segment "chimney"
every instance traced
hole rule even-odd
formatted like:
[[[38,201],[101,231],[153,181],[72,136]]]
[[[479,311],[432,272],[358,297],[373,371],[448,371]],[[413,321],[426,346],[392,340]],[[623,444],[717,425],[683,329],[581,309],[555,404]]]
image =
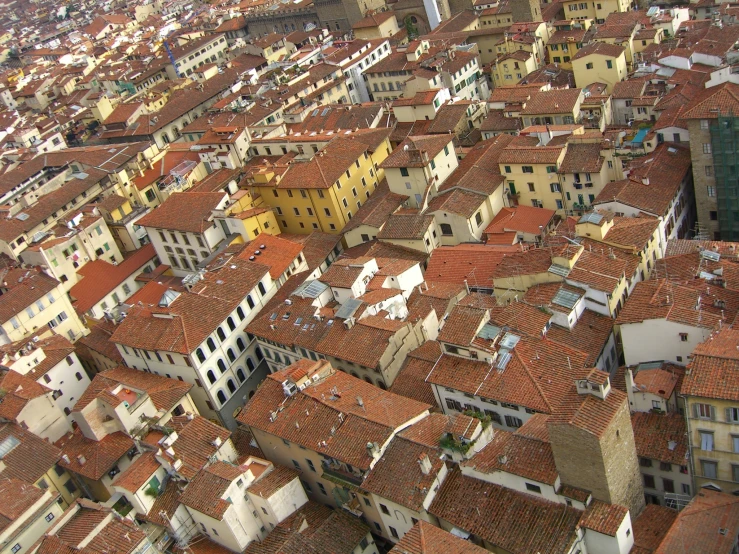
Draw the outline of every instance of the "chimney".
[[[85,456],[81,455],[81,454],[77,456],[77,460],[80,465],[83,465],[87,462]]]
[[[425,452],[420,454],[418,460],[417,460],[421,470],[424,475],[428,475],[431,472],[432,468],[431,462],[427,454]]]

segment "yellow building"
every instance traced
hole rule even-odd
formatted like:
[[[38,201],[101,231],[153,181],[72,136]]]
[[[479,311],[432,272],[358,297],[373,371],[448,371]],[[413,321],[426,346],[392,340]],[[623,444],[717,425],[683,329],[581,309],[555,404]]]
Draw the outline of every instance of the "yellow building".
[[[739,340],[739,331],[725,327],[709,340],[698,345],[693,351],[693,356],[682,383],[681,392],[685,400],[689,442],[696,488],[711,485],[731,494],[739,489],[739,384],[739,350],[735,347]]]
[[[380,38],[390,38],[400,31],[397,19],[393,11],[385,11],[369,15],[353,24],[352,28],[354,32],[355,38],[360,39],[368,40]]]
[[[297,158],[293,150],[289,155],[270,162],[254,164],[247,182],[253,195],[262,197],[264,204],[274,210],[280,230],[287,233],[308,234],[317,231],[335,234],[340,232],[352,216],[371,195],[385,174],[380,166],[390,152],[389,136],[392,129],[377,129],[345,135],[337,136],[312,156]]]
[[[550,38],[547,44],[548,58],[551,63],[555,63],[567,70],[572,70],[571,60],[583,46],[592,23],[590,19],[576,20],[555,23],[555,31]]]
[[[572,67],[577,87],[582,88],[594,83],[602,83],[606,85],[606,92],[611,93],[615,84],[627,78],[627,65],[624,46],[594,41],[580,49],[572,59]]]
[[[279,61],[285,58],[294,51],[293,45],[285,40],[284,36],[277,33],[272,33],[261,38],[255,39],[246,45],[246,53],[263,57],[270,63]]]
[[[505,177],[506,187],[512,200],[517,204],[545,208],[562,212],[565,208],[565,202],[557,174],[566,152],[566,147],[561,146],[527,147],[516,146],[502,150],[499,160],[500,172]]]
[[[506,85],[513,85],[517,84],[529,74],[537,69],[537,65],[535,55],[531,52],[524,50],[518,50],[500,57],[491,65],[491,73],[495,86]]]
[[[630,10],[630,4],[629,0],[601,0],[597,2],[584,2],[580,0],[566,0],[561,4],[566,18],[582,20],[585,19],[593,19],[598,24],[603,24],[610,13],[622,13]]]

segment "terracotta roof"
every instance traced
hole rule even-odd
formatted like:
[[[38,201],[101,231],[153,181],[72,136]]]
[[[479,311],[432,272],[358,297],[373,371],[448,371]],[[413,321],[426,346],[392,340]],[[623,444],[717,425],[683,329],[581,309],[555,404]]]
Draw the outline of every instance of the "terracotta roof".
[[[114,342],[149,351],[160,350],[186,354],[195,350],[236,308],[264,277],[269,271],[268,267],[252,261],[231,257],[228,262],[228,266],[219,271],[208,271],[203,278],[188,292],[183,292],[165,308],[135,306],[128,312],[128,316],[117,327],[111,339]],[[157,314],[170,314],[174,317],[157,317]]]
[[[74,406],[73,411],[80,411],[101,394],[108,394],[109,390],[120,384],[129,387],[142,391],[148,394],[157,410],[168,412],[172,410],[192,388],[193,384],[121,366],[95,375],[91,383]]]
[[[137,225],[159,229],[164,229],[201,234],[208,228],[212,226],[211,218],[213,210],[228,196],[224,193],[203,193],[184,192],[173,194],[162,204],[137,221]]]
[[[117,432],[106,435],[102,440],[98,441],[86,438],[78,427],[74,432],[67,434],[55,443],[69,459],[69,463],[62,459],[58,462],[60,466],[89,479],[96,481],[100,479],[117,464],[120,458],[135,446],[133,440],[122,432]]]
[[[582,92],[578,87],[573,89],[553,89],[541,92],[537,94],[527,102],[525,108],[521,111],[521,115],[560,114],[571,114]]]
[[[3,501],[0,505],[0,531],[5,531],[25,514],[31,510],[37,502],[41,500],[46,492],[28,483],[15,479],[0,479],[0,495],[2,495]],[[19,524],[27,523],[24,521],[18,521]]]
[[[361,540],[368,536],[370,530],[363,522],[341,510],[337,511],[310,501],[278,524],[262,542],[254,541],[245,549],[244,554],[277,554],[290,553],[321,554],[325,553],[338,554],[351,554],[357,549]]]
[[[666,507],[653,504],[647,504],[639,516],[632,520],[633,525],[634,545],[630,554],[651,554],[655,551],[674,522],[677,516],[678,512],[672,509]]]
[[[581,512],[573,508],[550,502],[470,477],[463,476],[458,469],[452,469],[429,508],[431,513],[455,526],[481,538],[490,545],[513,554],[523,554],[535,552],[547,552],[551,554],[563,554],[569,552],[576,538],[576,531]]]
[[[442,246],[433,251],[427,265],[425,279],[430,282],[446,282],[462,284],[467,280],[469,286],[492,288],[492,279],[499,264],[510,254],[519,251],[520,247],[513,246],[503,247],[495,247],[472,244],[462,244],[455,246]]]
[[[574,61],[593,54],[617,58],[625,52],[625,48],[623,46],[596,41],[593,41],[588,44],[583,46],[572,59]]]
[[[601,145],[598,143],[568,143],[566,153],[559,167],[558,173],[598,173],[602,170],[605,159],[601,154]]]
[[[454,189],[448,192],[439,194],[429,202],[426,213],[438,212],[446,212],[462,216],[467,219],[472,218],[475,213],[488,201],[488,196],[477,192],[471,192],[466,190]]]
[[[13,370],[4,370],[0,369],[0,390],[5,391],[5,393],[0,400],[0,417],[14,422],[19,416],[30,400],[52,393],[52,390],[28,377]]]
[[[688,442],[686,434],[686,427],[685,418],[677,413],[661,414],[656,414],[641,412],[635,412],[631,417],[637,454],[641,457],[682,466],[688,466]]]
[[[397,194],[390,191],[387,181],[383,179],[369,198],[357,211],[349,222],[344,226],[343,230],[344,234],[362,225],[367,225],[379,229],[387,220],[389,216],[397,210],[408,197],[403,195]]]
[[[180,498],[180,502],[190,508],[217,520],[222,520],[226,511],[232,504],[227,500],[222,498],[233,481],[243,474],[239,468],[221,461],[216,461],[198,473],[190,482]]]
[[[400,144],[391,153],[381,164],[381,168],[425,167],[437,155],[452,142],[451,138],[447,135],[418,135],[409,137]],[[424,162],[422,158],[416,161],[408,153],[414,149],[428,154],[428,162]],[[452,144],[449,149],[454,149]]]
[[[739,529],[739,498],[733,495],[714,491],[705,488],[700,490],[688,505],[677,516],[662,542],[655,550],[655,554],[668,554],[676,552],[709,552],[719,554],[729,554],[735,546]]]
[[[425,521],[420,520],[412,527],[390,551],[390,554],[484,554],[488,551],[468,541],[458,537]]]
[[[580,521],[580,526],[612,537],[615,537],[620,526],[629,512],[628,508],[615,504],[608,504],[595,499],[586,509]]]
[[[5,465],[3,476],[24,481],[28,483],[35,483],[57,463],[62,455],[60,449],[14,423],[1,423],[0,428],[0,444],[12,436],[20,443],[2,457]]]
[[[291,268],[294,261],[301,253],[303,249],[302,245],[296,243],[277,236],[261,233],[252,241],[246,244],[243,250],[239,253],[238,257],[247,261],[253,254],[256,258],[255,262],[269,267],[271,277],[276,280],[284,274],[287,270]],[[256,250],[260,252],[256,256]]]
[[[427,341],[423,346],[409,353],[402,367],[389,390],[395,394],[434,406],[436,402],[432,387],[425,380],[441,353],[439,345],[436,341]],[[421,350],[427,352],[432,351],[431,359],[419,355]]]
[[[683,115],[684,119],[716,119],[720,115],[735,113],[739,112],[739,85],[727,82],[713,87],[707,88],[696,96],[688,105]]]
[[[518,206],[509,208],[505,207],[501,209],[484,231],[485,234],[492,234],[503,233],[511,231],[539,235],[542,231],[541,227],[547,228],[551,222],[556,212],[548,209],[520,205]]]
[[[693,356],[685,375],[680,392],[684,395],[727,400],[739,400],[739,351],[736,346],[739,342],[739,330],[724,327],[694,349]]]
[[[262,384],[252,399],[244,408],[237,418],[241,423],[257,428],[262,431],[313,449],[362,469],[368,469],[372,459],[367,452],[366,443],[371,442],[384,443],[397,427],[427,410],[429,406],[382,390],[347,374],[331,369],[328,377],[319,380],[286,399],[281,383],[295,371],[304,371],[316,365],[309,360],[302,360],[281,371],[270,375]],[[279,416],[270,422],[269,414],[280,406]],[[364,401],[361,407],[356,400],[357,395]]]
[[[399,437],[395,437],[361,484],[363,489],[416,512],[423,511],[426,498],[437,482],[444,462],[440,457],[439,447],[430,447]],[[419,463],[420,457],[427,457],[431,465],[430,471],[424,475]]]
[[[489,399],[523,406],[542,413],[550,413],[562,411],[561,403],[568,398],[570,391],[574,392],[575,369],[583,367],[586,358],[585,354],[556,343],[526,337],[522,337],[512,352],[512,357],[504,372],[490,370],[490,364],[444,354],[426,380],[438,386],[453,388],[464,393],[474,394]],[[546,389],[541,386],[539,379],[545,375],[548,381]]]
[[[215,439],[220,439],[221,443],[225,443],[229,438],[231,434],[228,430],[198,415],[191,419],[186,415],[172,417],[167,425],[177,432],[177,439],[171,445],[175,452],[175,457],[183,461],[183,465],[177,472],[190,479],[209,462],[210,458],[218,452],[219,447],[214,446]]]
[[[275,466],[273,470],[261,474],[258,479],[249,486],[247,490],[250,493],[266,499],[270,497],[286,485],[298,478],[299,472],[284,466]]]
[[[434,216],[430,214],[396,214],[389,215],[384,225],[377,235],[377,239],[389,239],[422,240],[424,236],[428,232],[434,221]]]
[[[496,429],[493,440],[469,460],[461,462],[462,467],[473,469],[482,473],[492,474],[497,472],[508,473],[550,485],[554,485],[559,475],[557,471],[551,447],[548,442],[526,436],[525,431],[513,433]],[[538,413],[538,417],[546,417]]]
[[[98,259],[88,262],[77,271],[78,276],[82,278],[69,290],[69,294],[73,301],[73,305],[79,314],[83,314],[92,308],[133,274],[138,271],[157,256],[153,244],[146,244],[116,265],[102,259]]]
[[[0,296],[0,322],[4,323],[10,320],[11,318],[24,311],[26,307],[31,306],[37,300],[42,298],[48,293],[54,290],[60,282],[55,279],[33,269],[21,273],[16,282],[13,282],[6,276],[9,290]]]
[[[136,493],[140,487],[149,481],[154,474],[161,466],[153,452],[145,452],[136,459],[133,462],[129,467],[115,478],[112,484],[122,488],[132,493]]]

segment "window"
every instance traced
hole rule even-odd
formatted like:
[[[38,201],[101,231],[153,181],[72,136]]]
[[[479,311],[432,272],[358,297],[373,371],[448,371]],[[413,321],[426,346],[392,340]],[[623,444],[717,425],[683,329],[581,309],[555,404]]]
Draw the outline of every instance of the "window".
[[[535,192],[535,184],[533,183],[526,183],[528,184],[529,192]]]
[[[715,197],[716,195],[716,191],[715,187],[711,186],[707,186],[706,188],[707,196],[710,197]],[[708,172],[711,168],[711,166],[706,166],[706,171]]]
[[[705,460],[701,460],[700,463],[703,477],[711,479],[717,479],[717,471],[718,463],[714,461]]]
[[[714,443],[714,436],[713,432],[705,431],[699,431],[701,442],[701,450],[706,451],[713,451]]]
[[[534,173],[533,167],[531,166],[522,166],[522,172],[525,173]]]
[[[586,65],[586,69],[593,69],[593,66],[594,68],[592,61],[591,63],[587,63]]]
[[[663,485],[663,490],[667,493],[673,493],[675,492],[674,481],[669,479],[662,479]]]
[[[672,471],[672,464],[667,462],[660,462],[660,470],[663,471],[669,472]]]
[[[388,526],[388,530],[389,529],[392,536],[397,539],[399,536],[397,531],[394,527],[390,526]]]
[[[652,460],[648,458],[641,457],[640,459],[639,457],[639,465],[642,467],[652,467]]]
[[[20,543],[16,543],[12,548],[11,550],[12,554],[16,554],[21,548],[21,547]]]
[[[400,172],[402,176],[406,177],[409,176],[409,172],[407,168],[400,168]]]
[[[712,152],[712,148],[710,143],[703,143],[702,148],[703,146],[703,153],[706,154],[711,154]]]
[[[48,513],[45,517],[45,521],[47,522],[51,522],[55,517],[53,513]]]
[[[719,218],[718,217],[717,211],[711,211],[710,210],[709,215],[710,220],[715,221]],[[713,188],[712,186],[711,188]]]
[[[526,482],[525,484],[527,490],[533,492],[541,494],[541,487],[537,485],[535,485],[531,483]]]
[[[212,384],[216,382],[216,378],[214,373],[212,370],[208,370],[207,374],[206,374],[209,381]]]
[[[441,230],[442,235],[447,236],[453,236],[453,233],[452,228],[450,224],[443,223],[439,225]]]
[[[390,515],[390,513],[388,509],[384,504],[380,504],[381,511],[385,514],[388,515]]]
[[[654,489],[655,487],[655,481],[654,476],[650,475],[643,474],[643,479],[644,487]]]
[[[715,412],[715,408],[708,404],[694,404],[694,416],[700,419],[714,420],[716,419]]]
[[[725,408],[725,417],[727,422],[735,423],[739,423],[739,408],[735,407]]]
[[[70,479],[65,482],[63,486],[70,494],[75,494],[73,493],[77,492],[77,488],[74,483],[71,479]]]
[[[739,453],[739,435],[733,435],[731,436],[732,440],[732,449],[734,453]]]
[[[522,426],[523,424],[522,420],[519,418],[514,416],[506,415],[505,417],[505,421],[507,426],[517,428]]]
[[[314,472],[316,472],[316,470],[313,461],[309,459],[306,459],[306,461],[310,470]]]
[[[709,121],[707,120],[700,120],[700,129],[705,130],[709,129]]]
[[[682,484],[682,493],[688,495],[690,495],[691,494],[690,489],[690,485],[688,484]]]
[[[606,65],[608,69],[611,69],[613,66],[612,61],[610,60],[606,60]]]

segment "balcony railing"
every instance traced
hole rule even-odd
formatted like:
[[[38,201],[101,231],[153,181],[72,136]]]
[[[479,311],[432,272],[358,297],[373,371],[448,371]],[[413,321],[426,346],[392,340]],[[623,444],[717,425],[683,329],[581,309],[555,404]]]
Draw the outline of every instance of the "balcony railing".
[[[331,481],[341,485],[348,484],[356,487],[362,484],[363,480],[362,478],[353,474],[333,467],[329,467],[324,464],[322,468],[324,477]]]

